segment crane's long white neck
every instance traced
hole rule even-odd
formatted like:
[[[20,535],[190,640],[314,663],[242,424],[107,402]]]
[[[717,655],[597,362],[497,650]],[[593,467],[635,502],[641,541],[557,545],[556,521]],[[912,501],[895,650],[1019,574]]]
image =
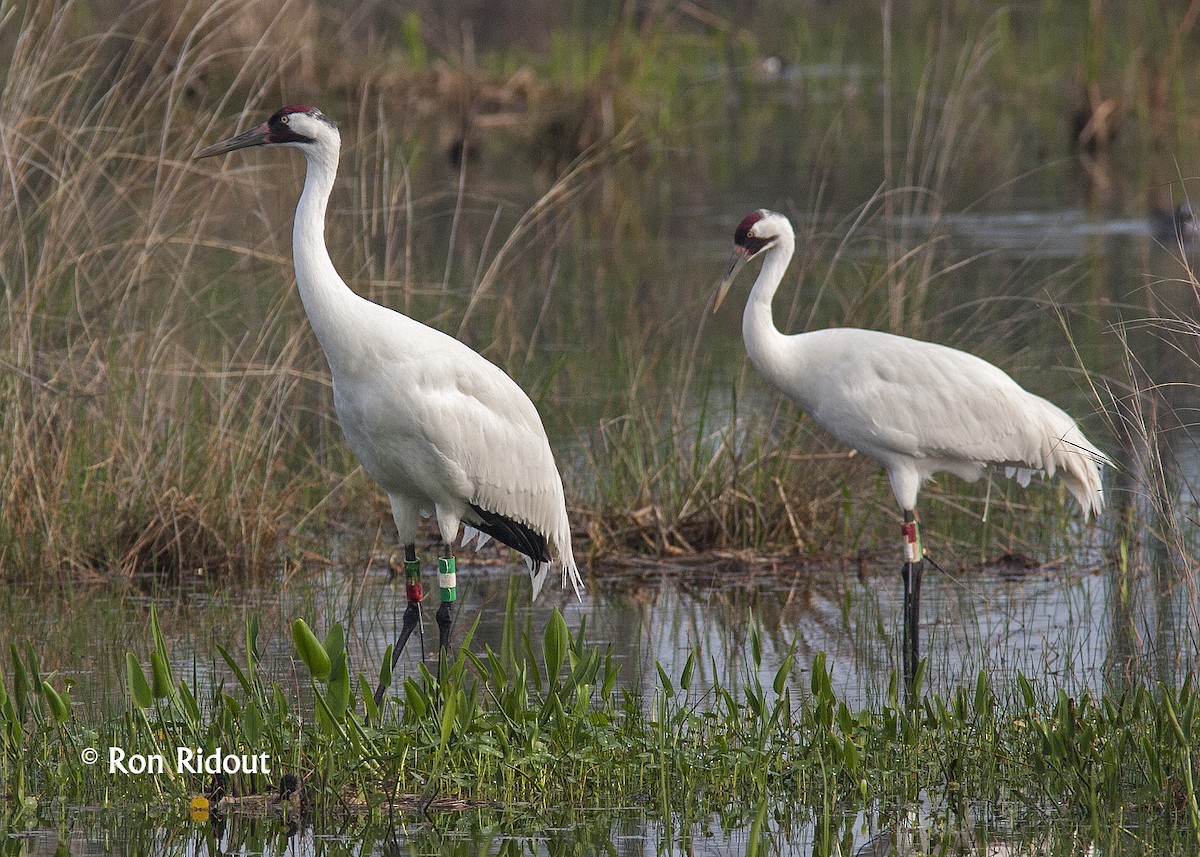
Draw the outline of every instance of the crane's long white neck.
[[[330,363],[338,363],[348,344],[357,338],[345,329],[354,307],[363,300],[347,286],[335,269],[325,243],[325,214],[337,171],[339,151],[335,144],[305,147],[307,166],[305,185],[297,206],[293,229],[293,252],[298,288],[309,321]]]
[[[786,389],[789,385],[786,380],[791,373],[785,354],[788,338],[778,330],[773,320],[772,300],[781,283],[794,252],[795,240],[790,230],[784,230],[765,253],[762,268],[749,296],[743,316],[743,338],[750,358],[761,373],[778,386]]]

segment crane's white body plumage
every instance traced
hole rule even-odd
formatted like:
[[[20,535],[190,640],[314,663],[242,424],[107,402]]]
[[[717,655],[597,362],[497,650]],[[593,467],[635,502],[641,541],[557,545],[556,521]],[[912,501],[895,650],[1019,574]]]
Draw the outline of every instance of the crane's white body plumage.
[[[341,140],[336,127],[316,110],[286,114],[287,129],[300,139],[268,139],[301,149],[307,160],[306,179],[294,220],[293,247],[298,290],[307,315],[330,367],[336,413],[348,443],[366,471],[386,490],[401,544],[412,544],[417,536],[420,515],[435,514],[443,542],[450,546],[465,526],[464,541],[478,535],[480,544],[488,538],[477,529],[485,524],[473,506],[522,525],[546,540],[547,553],[561,565],[563,587],[569,581],[579,597],[582,582],[573,555],[563,487],[540,416],[528,396],[506,373],[454,338],[354,293],[337,273],[327,251],[324,234],[326,207],[335,180]],[[551,565],[543,558],[526,556],[535,599]]]
[[[913,511],[921,485],[937,472],[948,472],[973,482],[992,464],[1026,486],[1033,474],[1060,475],[1086,515],[1101,512],[1104,503],[1100,466],[1110,461],[1086,439],[1072,418],[1056,405],[1023,389],[1003,370],[973,355],[946,346],[877,331],[849,328],[833,328],[784,336],[773,323],[771,303],[794,252],[794,233],[785,216],[761,210],[743,220],[749,248],[740,247],[719,295],[722,299],[734,274],[751,256],[764,253],[764,264],[750,294],[743,318],[743,334],[748,354],[760,373],[837,439],[883,464],[900,507]]]

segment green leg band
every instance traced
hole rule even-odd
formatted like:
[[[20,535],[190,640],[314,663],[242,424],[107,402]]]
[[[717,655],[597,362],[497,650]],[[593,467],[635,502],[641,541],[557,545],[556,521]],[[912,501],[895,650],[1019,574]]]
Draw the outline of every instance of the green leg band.
[[[439,566],[438,579],[441,595],[441,602],[446,603],[457,601],[456,562],[453,556],[439,558]]]

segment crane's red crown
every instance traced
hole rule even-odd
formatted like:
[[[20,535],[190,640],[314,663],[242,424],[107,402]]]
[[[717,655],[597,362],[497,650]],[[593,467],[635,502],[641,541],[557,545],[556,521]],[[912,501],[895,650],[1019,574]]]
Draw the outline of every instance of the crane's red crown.
[[[748,215],[741,221],[736,230],[734,242],[736,246],[744,249],[748,256],[753,256],[765,249],[773,242],[775,236],[762,237],[750,235],[751,231],[756,224],[765,218],[767,214],[766,210],[760,209]]]

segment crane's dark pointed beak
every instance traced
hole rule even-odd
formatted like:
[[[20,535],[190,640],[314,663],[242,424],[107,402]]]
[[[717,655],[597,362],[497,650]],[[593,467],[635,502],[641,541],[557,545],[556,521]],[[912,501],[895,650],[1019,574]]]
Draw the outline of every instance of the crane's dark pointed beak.
[[[207,147],[196,153],[194,159],[206,158],[227,153],[235,150],[264,144],[271,141],[271,130],[266,122],[259,126],[234,137]]]
[[[749,252],[741,246],[735,246],[726,274],[720,282],[714,303],[713,312],[717,311],[724,299],[738,273],[750,258]]]

